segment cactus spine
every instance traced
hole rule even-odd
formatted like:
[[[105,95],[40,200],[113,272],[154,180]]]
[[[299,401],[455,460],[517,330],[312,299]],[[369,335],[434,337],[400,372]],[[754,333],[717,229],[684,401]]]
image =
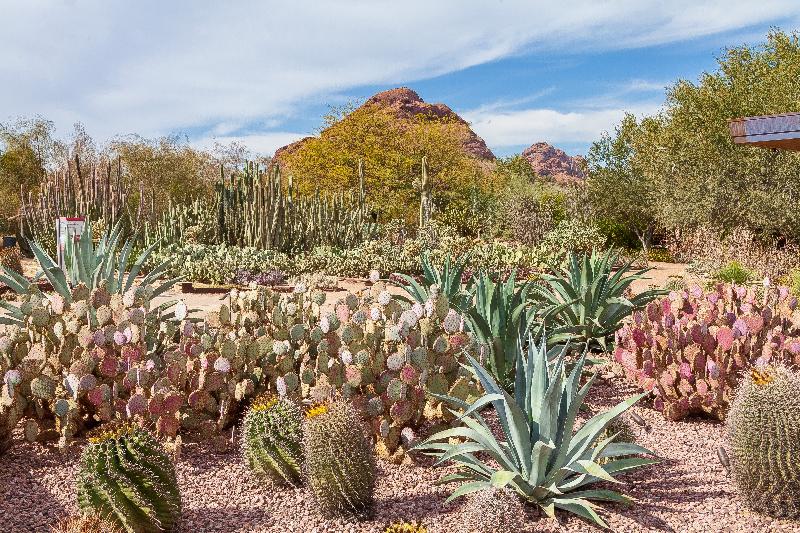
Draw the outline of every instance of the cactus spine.
[[[302,449],[302,414],[296,404],[288,399],[275,396],[262,396],[255,400],[245,416],[243,423],[242,440],[242,454],[245,462],[255,475],[268,478],[280,483],[298,485],[301,481]]]
[[[82,455],[80,473],[77,481],[79,506],[86,512],[95,513],[117,524],[129,533],[173,532],[181,513],[181,502],[174,466],[162,446],[148,431],[126,424],[109,429],[101,428],[102,432],[91,438]]]
[[[354,515],[363,519],[371,514],[376,475],[376,466],[371,444],[365,433],[362,423],[351,404],[343,399],[311,408],[307,413],[304,424],[303,437],[307,479],[322,513],[329,515]]]
[[[755,511],[778,517],[800,518],[800,374],[782,367],[755,369],[744,380],[733,402],[728,418],[728,436],[731,449],[734,478],[739,489],[747,504]]]

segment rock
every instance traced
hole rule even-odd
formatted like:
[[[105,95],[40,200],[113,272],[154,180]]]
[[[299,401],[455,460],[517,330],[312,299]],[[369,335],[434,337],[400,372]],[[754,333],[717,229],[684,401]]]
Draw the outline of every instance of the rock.
[[[538,176],[550,179],[560,184],[566,184],[582,180],[586,177],[584,171],[585,159],[581,156],[570,156],[562,150],[544,142],[538,142],[525,149],[521,154],[529,163]]]

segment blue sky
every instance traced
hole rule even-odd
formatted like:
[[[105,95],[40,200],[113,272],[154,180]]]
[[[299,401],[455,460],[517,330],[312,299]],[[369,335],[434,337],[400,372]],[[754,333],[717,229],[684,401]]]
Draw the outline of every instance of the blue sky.
[[[134,132],[149,137],[175,133],[185,135],[194,146],[206,147],[236,141],[258,153],[270,154],[275,148],[316,131],[328,105],[367,98],[378,91],[404,85],[414,89],[428,102],[444,102],[467,119],[498,156],[515,153],[534,142],[547,141],[573,154],[583,153],[602,131],[611,129],[625,111],[643,114],[655,112],[663,102],[664,87],[679,78],[696,79],[702,71],[715,69],[715,57],[724,47],[761,41],[771,25],[789,31],[800,26],[800,3],[795,0],[726,1],[564,0],[553,2],[502,0],[459,0],[384,2],[360,0],[331,2],[200,1],[178,0],[171,2],[0,0],[0,11],[9,22],[0,36],[0,121],[38,114],[54,121],[65,136],[78,121],[99,141]]]

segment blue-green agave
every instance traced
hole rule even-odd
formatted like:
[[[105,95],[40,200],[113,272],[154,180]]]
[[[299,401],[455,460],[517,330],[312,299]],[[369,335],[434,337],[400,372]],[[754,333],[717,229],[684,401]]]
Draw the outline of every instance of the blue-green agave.
[[[532,286],[530,282],[517,283],[514,271],[505,282],[494,282],[486,272],[480,272],[473,280],[471,288],[476,302],[466,315],[466,321],[483,354],[485,367],[502,386],[506,390],[513,391],[514,379],[514,371],[520,347],[519,336],[528,330],[535,316],[529,309],[528,293]]]
[[[470,293],[462,288],[462,277],[469,261],[469,254],[454,259],[448,254],[440,270],[433,264],[428,253],[424,252],[421,256],[421,263],[423,275],[421,284],[411,276],[405,274],[395,273],[394,276],[400,279],[405,283],[395,283],[405,290],[410,298],[400,296],[406,300],[423,304],[431,298],[431,287],[435,285],[440,294],[445,296],[452,307],[461,312],[465,312],[471,307],[472,299]]]
[[[61,269],[53,258],[49,256],[40,243],[30,242],[30,247],[41,269],[37,277],[44,276],[50,283],[55,291],[68,303],[73,301],[72,290],[78,286],[84,286],[90,291],[102,286],[111,294],[122,294],[133,288],[137,277],[157,244],[155,243],[141,252],[127,271],[134,245],[134,239],[129,239],[122,244],[122,235],[123,227],[120,220],[111,230],[107,230],[96,245],[92,239],[91,223],[87,222],[85,230],[76,242],[67,241],[64,252],[64,270]],[[153,286],[152,298],[158,296],[166,292],[176,284],[179,278],[172,278],[158,284],[154,283],[169,270],[172,260],[168,259],[155,266],[142,278],[140,286]],[[0,271],[0,282],[4,283],[18,294],[29,294],[33,289],[29,281],[20,274],[3,267]],[[23,324],[24,316],[17,305],[0,300],[0,308],[7,310],[7,315],[0,318],[0,324]],[[165,309],[169,305],[161,304]]]
[[[649,268],[631,272],[631,263],[624,264],[614,272],[617,255],[612,249],[604,253],[594,252],[580,256],[571,253],[559,272],[555,275],[543,274],[540,282],[531,286],[530,295],[537,309],[537,320],[543,322],[550,333],[549,340],[555,344],[572,343],[607,350],[607,341],[620,326],[621,322],[635,310],[645,306],[651,301],[665,294],[663,290],[648,290],[629,298],[624,294],[635,280],[644,278]]]
[[[544,337],[539,345],[529,338],[526,357],[517,358],[514,396],[502,389],[489,372],[471,357],[467,356],[475,374],[485,389],[485,395],[470,405],[453,398],[442,398],[465,411],[460,418],[464,425],[436,433],[414,448],[438,458],[437,465],[451,460],[460,467],[460,472],[443,477],[441,483],[462,482],[448,500],[491,487],[511,488],[527,501],[540,507],[551,518],[558,509],[573,513],[602,527],[608,527],[597,511],[596,501],[630,503],[631,499],[613,490],[590,488],[593,483],[601,481],[619,483],[614,475],[655,463],[652,452],[636,444],[614,442],[616,434],[604,439],[603,433],[607,426],[645,395],[630,397],[608,411],[596,415],[575,431],[576,417],[593,383],[594,376],[580,387],[580,381],[586,356],[585,351],[567,376],[565,364],[567,347],[548,365],[547,342]],[[489,404],[496,411],[505,440],[498,440],[479,412]],[[478,458],[477,453],[487,454],[494,462]],[[465,439],[461,444],[450,444],[450,438]]]

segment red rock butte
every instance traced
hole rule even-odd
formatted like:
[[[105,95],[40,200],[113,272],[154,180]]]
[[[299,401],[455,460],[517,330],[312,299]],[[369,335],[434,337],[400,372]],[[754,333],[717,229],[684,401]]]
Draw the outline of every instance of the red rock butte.
[[[361,107],[376,106],[393,113],[400,120],[410,119],[416,116],[423,115],[435,116],[444,119],[452,120],[463,125],[465,129],[463,145],[465,151],[480,160],[493,161],[495,157],[482,138],[472,131],[468,123],[448,106],[442,103],[427,103],[414,91],[406,87],[401,87],[377,93],[366,101]],[[292,153],[313,137],[306,137],[293,143],[277,149],[273,159],[279,161],[283,155]]]

